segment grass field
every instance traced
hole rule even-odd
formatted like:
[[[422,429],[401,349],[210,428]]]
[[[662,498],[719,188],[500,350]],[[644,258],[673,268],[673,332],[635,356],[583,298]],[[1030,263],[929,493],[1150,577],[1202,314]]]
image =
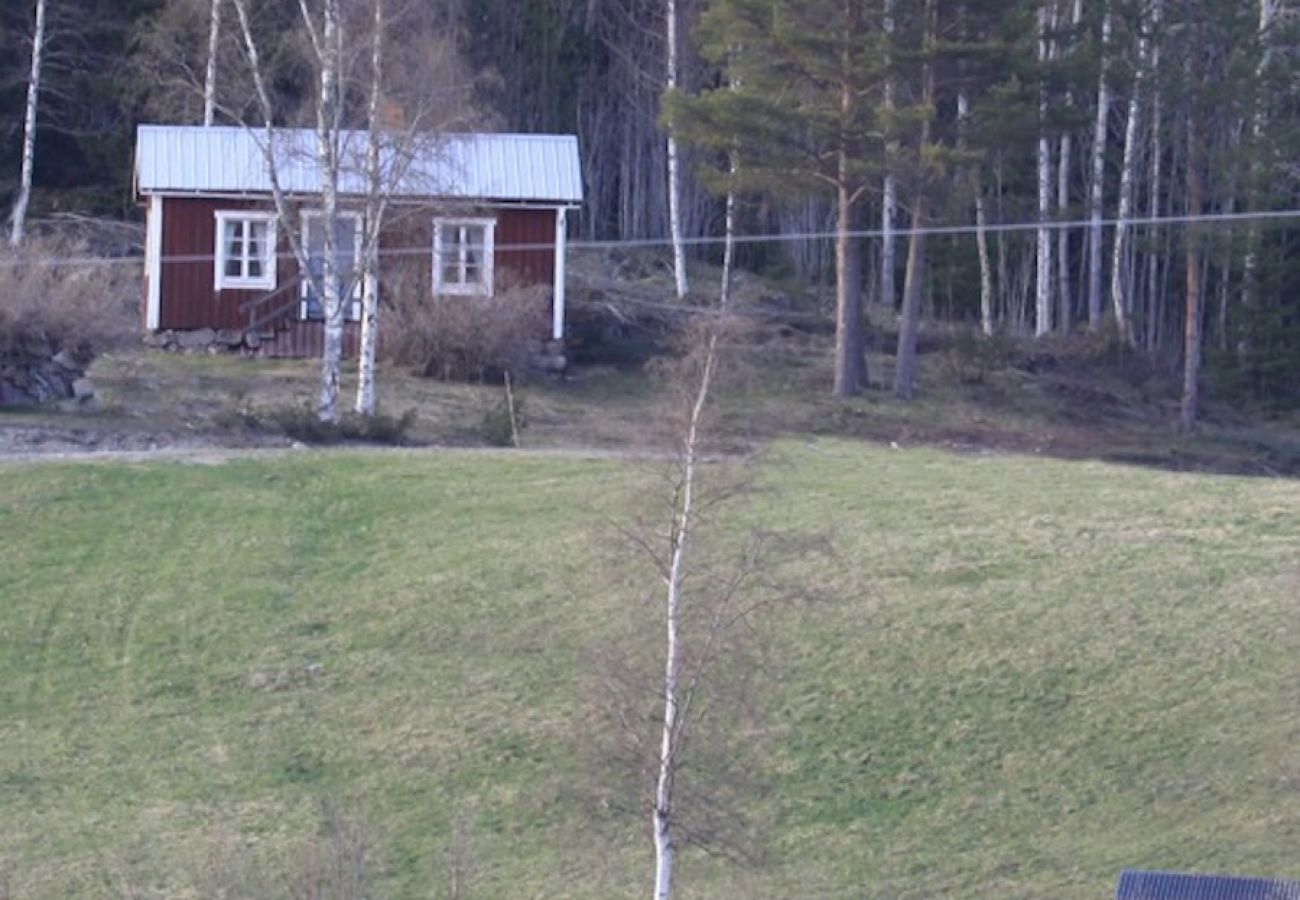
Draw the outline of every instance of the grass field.
[[[650,850],[644,825],[592,803],[593,659],[645,615],[644,590],[598,523],[623,516],[653,479],[650,464],[523,455],[310,453],[213,465],[0,465],[0,894],[21,898],[213,897],[240,880],[285,897],[331,802],[365,825],[375,897],[606,898],[647,894]],[[779,608],[769,624],[779,668],[764,694],[765,737],[751,810],[765,826],[762,860],[739,866],[687,852],[680,872],[683,897],[1107,898],[1121,867],[1182,868],[1300,877],[1300,482],[1164,472],[1030,457],[889,450],[843,440],[784,442],[754,465],[758,489],[732,508],[731,530],[760,526],[831,539],[836,561],[784,561],[783,576],[823,591],[827,602]]]

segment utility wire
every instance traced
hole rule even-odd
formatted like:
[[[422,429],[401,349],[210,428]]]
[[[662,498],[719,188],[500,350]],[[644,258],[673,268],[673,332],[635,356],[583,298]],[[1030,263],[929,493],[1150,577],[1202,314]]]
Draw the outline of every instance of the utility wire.
[[[1300,220],[1300,208],[1275,211],[1140,217],[990,224],[981,227],[973,224],[951,225],[934,225],[917,228],[893,229],[891,235],[898,240],[918,235],[931,236],[960,236],[980,233],[993,234],[1029,233],[1044,229],[1052,231],[1089,230],[1099,226],[1110,230],[1121,225],[1132,227],[1148,227],[1202,224],[1231,224]],[[136,265],[145,262],[145,255],[133,254],[114,257],[79,256],[16,256],[0,259],[0,267],[17,267],[35,263],[53,267],[68,266]],[[665,248],[673,246],[670,238],[648,238],[644,239],[566,240],[564,245],[570,250],[604,250]],[[833,240],[839,236],[835,230],[733,236],[737,244],[782,243],[801,241]],[[555,241],[503,244],[494,242],[494,251],[512,252],[553,251],[557,245]],[[424,256],[432,254],[432,243],[416,247],[379,248],[378,257]],[[161,263],[209,262],[217,259],[216,253],[162,256]],[[717,246],[725,243],[726,237],[704,236],[684,239],[684,244],[695,247]],[[885,236],[881,228],[847,231],[849,237],[857,239],[876,239]],[[294,253],[277,254],[278,259],[295,259]]]

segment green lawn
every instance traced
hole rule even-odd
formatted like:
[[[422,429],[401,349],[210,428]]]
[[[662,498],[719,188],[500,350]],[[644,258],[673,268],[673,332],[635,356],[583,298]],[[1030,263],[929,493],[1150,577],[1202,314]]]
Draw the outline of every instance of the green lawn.
[[[608,534],[655,480],[649,464],[509,455],[340,453],[206,465],[0,465],[0,897],[213,897],[233,869],[284,897],[330,802],[365,824],[375,896],[504,898],[641,896],[648,892],[649,846],[645,826],[594,802],[597,657],[646,614],[646,591]],[[781,445],[756,466],[757,489],[732,509],[733,531],[756,526],[831,538],[835,560],[782,561],[783,575],[827,596],[773,612],[770,650],[780,661],[764,695],[765,734],[751,809],[765,824],[762,860],[737,866],[688,852],[680,872],[683,897],[1106,898],[1121,867],[1184,868],[1300,877],[1300,482],[1157,472],[1085,462],[888,449],[830,440]]]

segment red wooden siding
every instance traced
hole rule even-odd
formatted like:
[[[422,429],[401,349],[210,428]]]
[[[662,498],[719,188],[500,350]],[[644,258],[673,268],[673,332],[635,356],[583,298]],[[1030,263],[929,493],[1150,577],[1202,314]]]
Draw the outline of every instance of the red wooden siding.
[[[509,208],[498,211],[495,234],[494,277],[498,290],[512,286],[553,285],[555,258],[556,214],[553,209],[519,209]],[[512,246],[526,248],[511,250]]]
[[[258,352],[262,357],[289,358],[315,358],[323,355],[324,333],[323,321],[292,321],[277,330],[276,336],[262,345]],[[356,358],[359,354],[360,323],[348,322],[344,325],[343,358]]]
[[[272,211],[268,200],[168,197],[163,199],[159,329],[244,328],[249,321],[248,312],[240,312],[240,304],[268,295],[264,290],[214,290],[217,211],[251,209]],[[507,207],[470,210],[462,207],[441,214],[496,217],[494,278],[497,291],[517,286],[552,286],[555,269],[554,251],[556,212],[552,209],[527,209]],[[381,285],[385,295],[432,297],[432,222],[440,213],[435,205],[399,205],[391,208],[381,243]],[[273,352],[289,355],[314,355],[319,352],[319,328],[299,328]],[[276,278],[281,286],[297,278],[297,265],[289,250],[287,239],[281,234]],[[283,293],[271,303],[277,307],[293,298]]]
[[[240,303],[266,294],[260,290],[233,290],[215,291],[214,286],[214,256],[216,249],[216,212],[220,210],[269,209],[269,204],[246,200],[168,197],[163,202],[162,253],[159,329],[242,328],[247,322],[247,315],[239,310]],[[280,284],[296,277],[296,264],[292,258],[285,258],[283,240],[276,271]]]

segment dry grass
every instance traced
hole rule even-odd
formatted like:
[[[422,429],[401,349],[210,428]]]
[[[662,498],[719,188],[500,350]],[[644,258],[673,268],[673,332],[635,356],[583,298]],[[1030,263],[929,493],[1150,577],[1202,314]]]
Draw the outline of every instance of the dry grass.
[[[103,259],[92,265],[51,264],[50,259],[89,259],[89,248],[80,241],[33,238],[18,252],[0,249],[0,363],[23,364],[49,357],[63,350],[83,363],[98,353],[138,341],[141,272],[138,265]]]

